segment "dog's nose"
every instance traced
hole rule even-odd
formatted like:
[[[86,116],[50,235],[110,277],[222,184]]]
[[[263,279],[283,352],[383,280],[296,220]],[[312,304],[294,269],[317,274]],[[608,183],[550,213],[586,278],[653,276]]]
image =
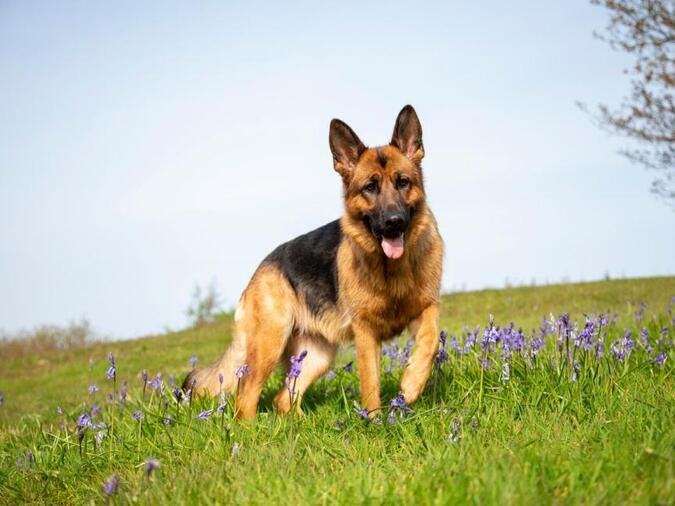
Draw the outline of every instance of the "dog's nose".
[[[399,211],[392,211],[385,214],[384,219],[384,227],[387,232],[392,233],[401,233],[405,227],[405,216]]]

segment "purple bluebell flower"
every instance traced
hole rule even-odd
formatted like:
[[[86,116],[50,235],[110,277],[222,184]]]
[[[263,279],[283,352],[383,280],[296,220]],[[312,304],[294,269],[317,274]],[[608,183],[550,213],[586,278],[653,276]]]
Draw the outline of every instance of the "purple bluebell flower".
[[[368,414],[369,416],[369,411],[367,407],[365,407],[361,409],[356,409],[357,413],[361,419],[366,420],[368,420],[369,419]]]
[[[127,380],[124,380],[123,385],[120,392],[120,396],[119,397],[121,402],[125,402],[127,398],[128,392],[128,384]]]
[[[141,378],[144,383],[147,383],[149,378],[149,376],[147,370],[145,370],[145,369],[141,371]]]
[[[444,363],[448,361],[448,354],[446,348],[447,334],[445,331],[441,331],[439,339],[440,343],[439,349],[435,357],[435,363],[439,366]]]
[[[238,379],[242,379],[245,375],[251,374],[252,371],[248,364],[243,364],[242,366],[238,367],[235,371],[235,375]]]
[[[109,379],[113,379],[113,381],[116,377],[116,365],[114,356],[112,352],[109,352],[108,357],[108,361],[109,359],[110,366],[108,369],[106,374]]]
[[[404,396],[401,392],[396,397],[391,400],[390,405],[393,408],[403,408],[407,406]]]
[[[218,376],[220,388],[222,389],[224,381],[224,377],[222,373],[219,373]]]
[[[221,403],[217,408],[216,412],[218,413],[216,414],[223,414],[225,411],[227,406],[225,403]]]
[[[161,375],[158,373],[156,377],[152,379],[149,383],[150,387],[154,390],[157,391],[161,389],[162,385]]]
[[[196,418],[201,420],[205,420],[209,418],[213,412],[213,409],[207,409],[209,410],[205,410],[199,413]]]
[[[404,367],[407,365],[410,358],[412,347],[414,343],[412,339],[408,339],[404,347],[399,356],[399,366]]]
[[[91,418],[95,418],[101,411],[101,407],[98,405],[94,405],[90,410],[90,416]]]
[[[78,417],[76,423],[79,428],[83,429],[91,426],[91,420],[88,414],[83,412]]]
[[[350,361],[341,368],[345,371],[345,372],[350,373],[353,371],[353,361]]]
[[[139,422],[141,422],[144,418],[144,416],[141,410],[136,410],[132,415],[135,420]]]
[[[660,366],[663,366],[667,358],[667,354],[666,353],[662,353],[656,357],[653,361]]]
[[[635,314],[634,317],[635,321],[640,322],[643,320],[644,312],[647,306],[643,303],[641,303],[638,310]]]
[[[307,354],[307,350],[303,350],[297,357],[291,354],[290,361],[291,366],[287,376],[289,378],[296,378],[300,375],[302,367],[302,362],[305,358]]]
[[[99,389],[97,385],[95,384],[93,384],[89,386],[88,389],[89,394],[95,394]]]
[[[533,338],[530,344],[531,354],[535,358],[543,347],[544,347],[545,343],[544,339],[540,337],[536,337],[534,338]]]
[[[153,472],[157,471],[160,467],[160,461],[154,458],[150,458],[146,461],[145,466],[145,472],[148,478],[149,477],[151,476]]]
[[[25,460],[29,465],[34,463],[34,457],[31,451],[26,451],[25,454]]]
[[[110,496],[117,493],[119,487],[120,481],[120,477],[116,474],[108,479],[104,484],[103,489],[106,496]]]
[[[489,359],[486,357],[482,357],[479,359],[484,370],[485,369],[490,369],[491,365]]]
[[[195,355],[194,355],[190,358],[189,362],[192,368],[194,369],[198,361],[198,357]]]
[[[402,417],[406,414],[412,412],[412,410],[407,404],[404,395],[400,393],[390,401],[390,409],[387,418],[387,420],[390,425],[394,425],[396,421],[397,417]]]

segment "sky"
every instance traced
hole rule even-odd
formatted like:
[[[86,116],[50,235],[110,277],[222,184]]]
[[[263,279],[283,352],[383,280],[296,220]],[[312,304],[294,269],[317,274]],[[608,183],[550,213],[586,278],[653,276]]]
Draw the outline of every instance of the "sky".
[[[101,337],[126,338],[185,327],[193,287],[214,282],[227,307],[233,307],[258,263],[280,243],[337,218],[342,210],[340,177],[333,171],[328,142],[328,124],[335,116],[347,122],[367,145],[388,143],[397,113],[408,102],[415,107],[423,125],[426,156],[423,164],[428,197],[445,241],[443,288],[448,291],[522,284],[675,274],[675,213],[649,193],[651,174],[616,154],[626,141],[601,130],[574,102],[618,104],[629,88],[623,70],[630,61],[591,35],[605,27],[608,14],[585,1],[445,2],[47,2],[3,1],[0,6],[0,328],[7,332],[87,318]]]

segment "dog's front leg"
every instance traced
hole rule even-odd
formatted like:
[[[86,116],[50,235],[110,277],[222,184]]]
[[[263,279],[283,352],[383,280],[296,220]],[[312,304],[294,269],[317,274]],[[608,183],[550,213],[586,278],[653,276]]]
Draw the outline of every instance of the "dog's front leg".
[[[361,406],[367,408],[370,417],[377,415],[380,408],[380,341],[375,332],[366,325],[353,324],[355,346],[357,355],[360,383]]]
[[[401,383],[401,390],[407,403],[413,403],[420,395],[430,376],[434,359],[439,347],[438,322],[440,310],[438,304],[432,304],[425,309],[418,318],[411,323],[410,328],[415,337],[417,346],[403,375]]]

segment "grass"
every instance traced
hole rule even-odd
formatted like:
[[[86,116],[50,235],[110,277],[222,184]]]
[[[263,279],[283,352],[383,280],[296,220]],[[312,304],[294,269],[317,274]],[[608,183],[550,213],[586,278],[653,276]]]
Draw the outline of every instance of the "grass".
[[[618,312],[618,322],[606,326],[604,358],[579,350],[569,362],[558,352],[555,334],[546,336],[546,345],[535,358],[515,353],[505,382],[499,350],[489,355],[490,369],[481,368],[479,349],[460,356],[448,344],[449,361],[436,369],[426,391],[411,413],[396,419],[396,424],[363,422],[356,412],[357,375],[338,368],[354,358],[349,347],[337,358],[337,377],[313,385],[303,402],[305,416],[280,418],[271,410],[271,398],[284,380],[277,374],[266,388],[255,423],[234,423],[229,402],[222,415],[215,411],[206,421],[195,418],[201,411],[218,408],[218,400],[178,404],[171,395],[170,374],[176,374],[179,383],[195,353],[203,364],[219,356],[228,340],[231,315],[223,314],[210,326],[125,342],[97,343],[43,352],[24,346],[0,345],[0,388],[6,397],[0,409],[0,503],[165,503],[452,504],[672,504],[675,493],[675,396],[672,349],[675,336],[672,315],[666,312],[675,293],[675,278],[669,277],[471,292],[444,296],[442,327],[464,344],[463,326],[484,328],[491,312],[502,327],[512,320],[527,332],[539,328],[543,314],[567,312],[584,327],[583,313]],[[95,404],[103,408],[93,421],[106,423],[103,440],[97,445],[95,429],[87,428],[79,442],[76,418]],[[636,344],[626,361],[616,360],[610,350],[613,342],[619,343],[629,329]],[[383,400],[395,397],[402,369],[383,374]],[[145,368],[152,377],[161,372],[166,394],[144,387],[139,373]],[[107,498],[102,485],[115,474],[120,478],[118,490]],[[117,368],[116,382],[106,379],[109,352],[114,352]],[[149,477],[144,468],[149,457],[157,458],[161,467]],[[638,337],[643,327],[654,350],[649,355]],[[118,401],[124,380],[129,381],[126,402]],[[640,322],[634,318],[640,303],[648,305]],[[663,351],[669,356],[661,367],[653,359]],[[132,415],[138,409],[144,417],[140,424]],[[90,384],[97,383],[99,392],[88,394]],[[168,426],[162,422],[168,413],[174,418]],[[114,404],[106,398],[114,391]],[[578,361],[576,382],[573,363]]]

